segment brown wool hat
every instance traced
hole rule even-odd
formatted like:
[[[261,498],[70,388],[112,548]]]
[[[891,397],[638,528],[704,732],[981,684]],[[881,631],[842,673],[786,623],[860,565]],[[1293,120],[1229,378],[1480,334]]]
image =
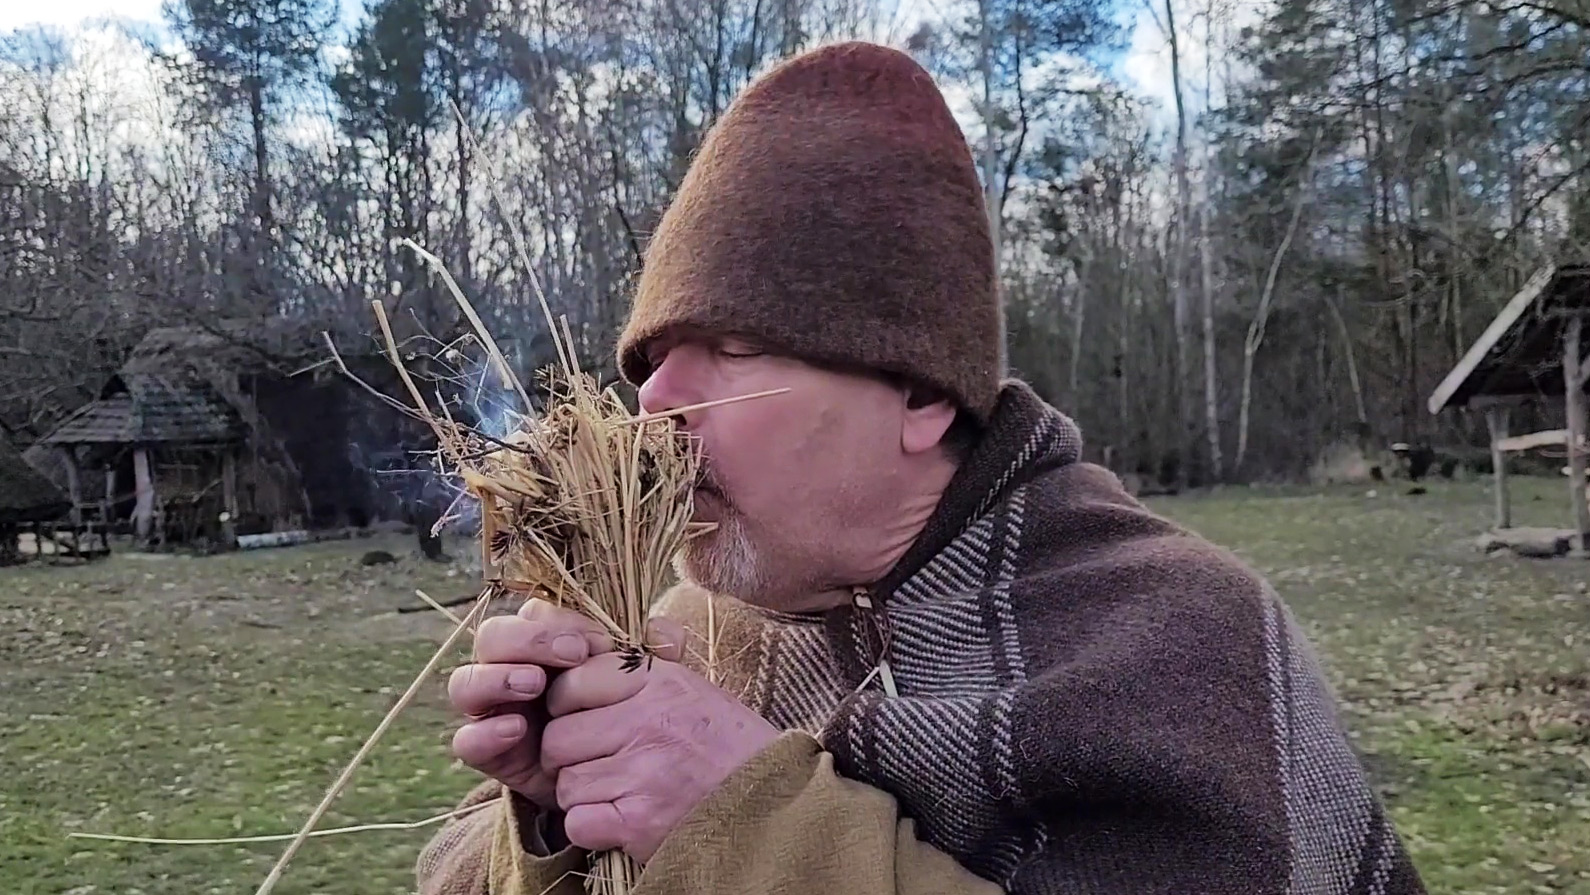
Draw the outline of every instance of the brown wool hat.
[[[883,46],[853,42],[824,47],[786,61],[745,89],[708,135],[650,242],[629,321],[617,344],[620,370],[636,386],[651,374],[643,346],[670,327],[684,325],[749,337],[803,359],[901,374],[943,390],[985,422],[997,399],[1004,360],[990,228],[973,159],[963,134],[930,75],[908,55]]]

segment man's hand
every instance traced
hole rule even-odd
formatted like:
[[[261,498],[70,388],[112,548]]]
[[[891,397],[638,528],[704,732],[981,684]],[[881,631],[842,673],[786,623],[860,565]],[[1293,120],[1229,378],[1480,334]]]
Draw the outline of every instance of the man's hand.
[[[544,808],[557,809],[553,778],[540,766],[541,732],[549,717],[543,697],[549,678],[560,670],[576,667],[591,656],[612,651],[613,643],[597,623],[574,612],[534,598],[526,602],[515,616],[492,617],[481,624],[475,639],[475,663],[455,669],[448,682],[449,697],[454,708],[470,720],[453,736],[453,754],[463,763],[500,782]]]
[[[597,655],[578,667],[558,675],[547,693],[547,708],[552,718],[542,734],[540,764],[555,777],[556,800],[565,812],[564,831],[570,843],[591,850],[621,849],[638,861],[647,862],[677,823],[736,769],[776,740],[779,731],[728,693],[675,661],[679,654],[662,647],[657,656],[626,672],[622,654]],[[683,634],[673,637],[653,626],[652,642],[682,641]]]

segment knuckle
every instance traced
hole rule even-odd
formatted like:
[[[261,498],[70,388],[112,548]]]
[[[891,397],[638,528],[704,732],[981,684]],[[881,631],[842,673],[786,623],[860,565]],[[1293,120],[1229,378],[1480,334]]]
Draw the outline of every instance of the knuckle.
[[[684,674],[680,673],[679,668],[671,663],[659,663],[647,683],[659,699],[678,699],[689,700],[694,695],[692,683]]]
[[[556,799],[560,805],[568,806],[577,804],[580,797],[585,791],[589,784],[588,777],[576,766],[559,769],[556,774],[555,785]]]
[[[505,628],[512,628],[517,620],[512,617],[499,615],[489,617],[480,623],[476,633],[477,639],[496,637]]]
[[[468,695],[478,674],[478,666],[472,663],[460,666],[452,671],[448,678],[447,689],[450,700],[456,708],[463,709],[468,701]]]
[[[483,621],[478,628],[475,636],[477,655],[483,660],[502,652],[507,645],[513,642],[513,630],[520,620],[507,616],[494,616]]]
[[[597,805],[578,805],[565,816],[565,830],[571,842],[589,850],[604,850],[618,847],[624,840],[623,822],[613,804],[604,803]]]
[[[582,810],[583,806],[577,806],[565,813],[564,822],[564,833],[570,844],[582,849],[595,850],[599,848],[595,843],[590,827],[590,812]]]
[[[562,769],[569,763],[573,742],[568,725],[564,719],[554,719],[545,725],[541,732],[540,747],[540,761],[543,766],[552,769]]]
[[[491,756],[481,755],[479,731],[476,725],[470,724],[461,727],[453,733],[451,745],[452,752],[457,759],[465,764],[478,770],[485,770],[484,765],[488,764]]]

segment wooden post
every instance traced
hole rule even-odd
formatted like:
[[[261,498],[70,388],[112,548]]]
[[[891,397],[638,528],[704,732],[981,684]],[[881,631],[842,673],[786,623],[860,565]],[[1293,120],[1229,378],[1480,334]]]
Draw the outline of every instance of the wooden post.
[[[154,519],[156,499],[154,481],[151,473],[149,451],[143,447],[137,447],[134,452],[134,467],[136,502],[134,513],[134,530],[139,542],[147,542],[149,537]]]
[[[1576,315],[1568,320],[1565,334],[1563,362],[1567,426],[1567,445],[1569,460],[1570,498],[1573,509],[1574,526],[1571,543],[1572,556],[1585,557],[1585,533],[1590,527],[1590,510],[1587,506],[1585,493],[1586,475],[1586,457],[1581,447],[1586,433],[1586,411],[1583,391],[1585,380],[1581,367],[1582,357],[1581,341],[1583,318]]]
[[[106,548],[110,547],[108,541],[109,532],[113,524],[117,497],[116,490],[117,472],[114,460],[105,467],[105,482],[104,497],[100,513],[102,528]]]
[[[236,526],[238,513],[237,498],[237,466],[236,449],[228,448],[223,455],[222,481],[224,518],[222,524],[223,538],[228,549],[236,546]]]
[[[1506,529],[1511,527],[1510,508],[1510,498],[1506,473],[1507,454],[1502,448],[1502,441],[1508,437],[1509,417],[1509,408],[1505,406],[1493,406],[1486,409],[1486,419],[1490,435],[1490,444],[1493,467],[1493,487],[1496,519],[1495,524],[1496,529]]]
[[[82,524],[82,512],[83,498],[78,465],[78,453],[75,447],[68,447],[61,450],[65,464],[68,486],[68,493],[71,504],[69,519],[74,529]]]

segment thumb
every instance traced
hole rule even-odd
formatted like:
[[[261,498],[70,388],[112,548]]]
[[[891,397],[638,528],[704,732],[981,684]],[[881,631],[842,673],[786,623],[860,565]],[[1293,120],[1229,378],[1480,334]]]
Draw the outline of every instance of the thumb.
[[[679,662],[683,660],[689,635],[683,625],[671,619],[658,618],[649,620],[646,631],[646,642],[658,657],[666,661]]]

